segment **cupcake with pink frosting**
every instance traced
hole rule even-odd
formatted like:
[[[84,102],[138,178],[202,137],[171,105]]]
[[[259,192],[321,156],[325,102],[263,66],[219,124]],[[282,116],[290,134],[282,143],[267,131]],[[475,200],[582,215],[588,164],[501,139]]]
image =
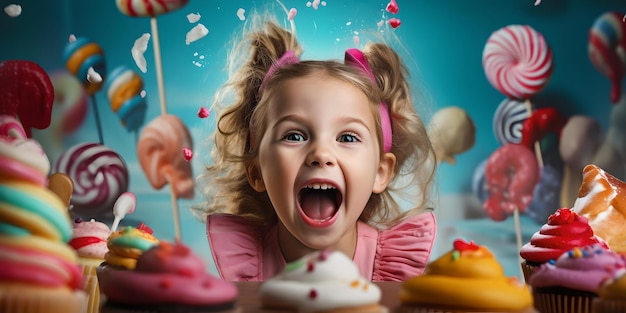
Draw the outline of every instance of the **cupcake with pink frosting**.
[[[105,255],[108,251],[107,243],[107,239],[111,233],[110,229],[106,224],[94,220],[84,221],[80,218],[74,219],[72,239],[69,241],[69,245],[77,252],[83,275],[85,284],[84,290],[87,291],[89,298],[86,313],[94,313],[99,312],[100,302],[100,292],[96,272],[96,268],[105,261]]]
[[[238,292],[234,284],[220,279],[206,272],[204,262],[188,247],[180,243],[172,243],[161,241],[158,245],[151,248],[140,255],[133,270],[99,272],[100,287],[107,299],[102,308],[102,313],[113,312],[232,312],[237,312],[235,305]]]
[[[612,277],[614,272],[626,266],[626,260],[624,256],[609,250],[599,244],[594,244],[573,249],[563,254],[558,258],[538,267],[531,276],[528,283],[532,288],[535,308],[542,313],[564,313],[591,312],[592,301],[598,296],[598,290],[604,281]]]

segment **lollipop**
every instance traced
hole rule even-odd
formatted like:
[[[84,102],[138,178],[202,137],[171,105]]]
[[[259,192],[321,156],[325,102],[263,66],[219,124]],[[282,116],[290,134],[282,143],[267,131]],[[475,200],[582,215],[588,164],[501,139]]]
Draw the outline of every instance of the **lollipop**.
[[[502,101],[496,110],[493,119],[493,131],[499,143],[503,145],[509,143],[520,143],[522,138],[522,123],[530,116],[529,112],[525,106],[525,103],[521,101],[507,98]]]
[[[84,37],[80,37],[70,41],[66,46],[64,50],[64,61],[69,72],[76,76],[86,89],[92,100],[92,105],[94,112],[99,138],[99,143],[103,143],[102,129],[100,122],[99,114],[94,95],[97,91],[101,89],[103,84],[103,78],[92,78],[92,76],[97,76],[101,77],[105,75],[106,70],[106,66],[103,49],[97,44]]]
[[[121,156],[111,149],[98,143],[83,143],[72,147],[61,154],[54,167],[54,172],[66,173],[74,183],[74,188],[72,199],[73,212],[79,215],[94,217],[109,215],[115,202],[122,193],[127,191],[129,176],[127,167]]]
[[[78,80],[71,74],[65,71],[51,73],[51,80],[54,87],[54,102],[52,110],[52,120],[51,124],[55,127],[57,137],[70,134],[77,130],[82,124],[86,116],[89,101],[87,93]]]
[[[597,18],[593,24],[589,34],[589,56],[593,65],[604,75],[610,79],[611,83],[611,101],[614,103],[618,102],[621,96],[621,82],[626,70],[626,24],[622,21],[624,14],[616,12],[606,12]]]
[[[556,133],[560,136],[562,130],[567,122],[567,118],[563,117],[555,108],[540,108],[533,112],[531,116],[522,123],[522,139],[520,143],[532,150],[533,143],[539,141],[549,133],[551,132]]]
[[[50,125],[51,119],[52,106],[54,101],[54,91],[52,83],[48,75],[38,64],[24,60],[8,60],[0,63],[0,114],[6,114],[12,116],[18,116],[27,136],[31,138],[31,128],[44,129]]]
[[[552,51],[541,34],[529,26],[523,25],[510,25],[494,32],[489,38],[484,48],[483,55],[483,66],[487,77],[492,86],[510,98],[521,99],[527,99],[539,92],[546,86],[552,73]]]
[[[147,105],[145,99],[141,94],[143,87],[143,81],[138,73],[124,66],[120,66],[109,74],[105,88],[112,110],[117,114],[128,131],[137,131],[144,122]]]
[[[475,127],[474,123],[466,111],[458,107],[448,107],[437,111],[431,120],[428,129],[429,136],[432,138],[434,148],[438,160],[452,164],[456,164],[455,156],[470,149],[475,144]]]
[[[190,163],[186,161],[182,152],[183,148],[192,147],[192,141],[189,132],[184,124],[177,116],[169,115],[162,115],[153,120],[142,129],[137,149],[137,155],[141,166],[152,187],[159,190],[169,182],[175,197],[194,198],[193,181]]]
[[[116,0],[117,7],[123,14],[134,17],[153,17],[174,11],[182,7],[188,3],[188,0],[120,0]]]
[[[134,212],[136,205],[136,197],[134,193],[128,192],[123,192],[120,196],[116,201],[113,208],[113,213],[115,217],[111,227],[111,232],[115,232],[120,222],[127,214],[131,214]]]

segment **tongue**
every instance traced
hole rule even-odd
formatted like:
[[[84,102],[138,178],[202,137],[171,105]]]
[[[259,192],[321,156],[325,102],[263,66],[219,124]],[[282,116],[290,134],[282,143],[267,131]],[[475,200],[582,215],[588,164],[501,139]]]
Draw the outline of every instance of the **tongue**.
[[[307,216],[312,219],[320,220],[324,220],[330,218],[334,214],[335,210],[335,202],[331,192],[321,191],[306,191],[302,193],[301,200],[301,207]]]

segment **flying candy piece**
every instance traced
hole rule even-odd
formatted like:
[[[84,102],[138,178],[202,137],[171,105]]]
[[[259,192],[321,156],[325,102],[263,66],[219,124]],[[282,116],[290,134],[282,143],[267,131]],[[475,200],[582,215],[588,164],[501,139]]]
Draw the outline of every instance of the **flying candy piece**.
[[[386,8],[387,12],[394,14],[397,14],[399,10],[397,3],[395,0],[391,0],[387,5]]]
[[[128,214],[132,214],[134,212],[136,205],[136,197],[134,193],[130,192],[124,192],[119,196],[114,205],[113,209],[113,213],[115,217],[113,223],[111,227],[111,231],[114,232],[116,231],[120,221]]]
[[[536,6],[538,6],[541,2],[541,0],[536,0],[534,4]]]
[[[193,151],[186,147],[182,149],[183,153],[183,155],[184,159],[188,162],[192,159],[193,155]]]
[[[15,4],[10,4],[5,7],[4,10],[7,15],[11,17],[16,17],[20,15],[21,15],[22,9],[23,8],[19,5]]]
[[[199,118],[205,118],[209,117],[210,113],[209,109],[205,108],[206,107],[201,107],[198,112],[197,114]]]
[[[146,60],[144,56],[145,51],[147,50],[148,42],[151,36],[149,33],[144,33],[142,36],[135,40],[133,47],[131,49],[131,54],[137,66],[143,73],[147,73],[147,64]]]
[[[0,63],[0,96],[0,114],[5,114],[18,117],[28,137],[31,137],[30,128],[45,129],[50,125],[51,120],[52,106],[54,102],[54,89],[51,81],[48,75],[38,64],[24,60],[8,60]]]
[[[401,24],[401,23],[400,19],[395,18],[391,18],[388,22],[393,29],[394,27],[394,29],[400,26]]]
[[[245,19],[245,9],[241,8],[239,8],[236,13],[238,18],[240,19],[238,20],[244,21]]]
[[[189,44],[198,40],[206,36],[209,32],[209,30],[202,24],[198,24],[192,28],[189,32],[187,32],[185,41],[186,45],[190,45]]]

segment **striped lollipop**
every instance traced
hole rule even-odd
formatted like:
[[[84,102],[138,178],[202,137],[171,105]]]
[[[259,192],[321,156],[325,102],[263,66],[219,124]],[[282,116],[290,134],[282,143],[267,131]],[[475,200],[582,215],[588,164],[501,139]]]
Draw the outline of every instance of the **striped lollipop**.
[[[63,152],[55,163],[54,172],[59,172],[68,175],[74,183],[74,189],[71,200],[73,212],[83,217],[100,217],[111,215],[114,203],[120,195],[128,190],[129,178],[128,170],[124,161],[119,154],[104,145],[96,143],[83,143],[74,146]]]
[[[119,10],[126,15],[134,17],[152,17],[174,11],[182,7],[188,3],[188,0],[116,0],[116,3]]]
[[[622,21],[624,14],[615,12],[606,12],[597,18],[593,24],[589,34],[589,44],[588,49],[590,58],[592,63],[601,73],[609,78],[611,82],[611,101],[614,103],[618,102],[621,96],[621,81],[626,71],[626,24]]]
[[[88,38],[80,37],[75,40],[69,42],[66,46],[63,55],[67,70],[77,77],[85,87],[90,96],[102,88],[104,77],[106,70],[106,64],[103,50],[97,43],[90,41]],[[89,71],[90,67],[97,73],[101,75],[103,79],[97,81],[88,79]]]
[[[493,131],[495,136],[499,143],[503,145],[508,143],[519,144],[522,140],[522,127],[523,123],[530,115],[523,101],[507,98],[500,103],[493,117]]]
[[[144,122],[147,108],[147,104],[145,99],[141,93],[143,89],[143,81],[140,75],[136,72],[124,66],[119,66],[109,74],[104,88],[110,103],[111,109],[116,113],[128,131],[137,131]]]
[[[525,25],[511,25],[493,32],[489,38],[484,48],[482,63],[487,77],[492,86],[510,98],[521,99],[527,99],[539,92],[546,86],[551,76],[553,68],[552,57],[552,51],[541,34],[529,26]]]

